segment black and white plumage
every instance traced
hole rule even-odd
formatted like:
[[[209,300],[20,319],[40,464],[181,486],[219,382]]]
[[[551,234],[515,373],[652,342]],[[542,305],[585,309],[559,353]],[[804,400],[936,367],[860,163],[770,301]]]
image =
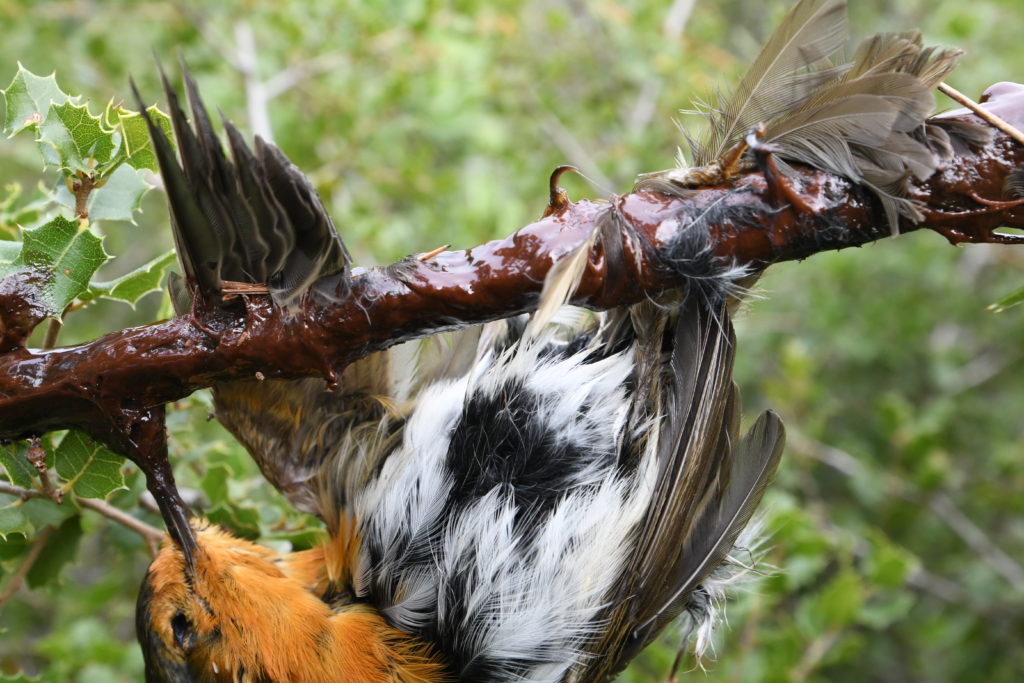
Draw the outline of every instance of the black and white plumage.
[[[694,298],[673,314],[644,303],[631,315],[663,317],[658,333],[645,340],[629,322],[601,332],[602,316],[562,338],[556,328],[533,340],[504,329],[479,348],[477,361],[465,376],[429,386],[417,399],[403,430],[402,445],[388,456],[377,479],[352,497],[355,518],[361,520],[363,554],[354,581],[355,594],[377,605],[391,622],[434,643],[448,656],[460,680],[597,681],[619,670],[673,618],[687,611],[698,627],[711,617],[702,584],[725,563],[779,459],[783,430],[775,414],[765,413],[745,440],[738,439],[738,398],[730,377],[734,343],[726,313]],[[640,377],[641,357],[656,355],[650,376]]]
[[[330,579],[307,588],[333,609],[372,609],[392,627],[436,651],[451,679],[469,681],[595,681],[614,675],[670,621],[684,613],[695,629],[713,623],[714,574],[725,565],[780,458],[784,433],[778,417],[766,411],[744,438],[739,437],[739,396],[731,377],[735,345],[727,304],[745,270],[717,263],[708,255],[706,226],[698,222],[681,238],[673,257],[691,285],[658,301],[596,314],[561,307],[586,259],[553,270],[535,320],[514,319],[374,354],[345,368],[334,392],[325,393],[323,380],[235,380],[214,385],[216,415],[248,449],[270,482],[299,507],[319,515],[346,558],[327,571]],[[256,164],[230,126],[234,163],[227,162],[188,78],[195,134],[173,98],[170,109],[181,151],[181,166],[156,134],[187,281],[207,304],[221,305],[224,282],[268,282],[276,303],[289,308],[308,292],[339,296],[348,261],[314,193],[277,151],[263,144]],[[139,620],[141,642],[162,644],[147,661],[164,661],[177,647],[152,636],[147,614],[183,614],[181,606],[160,606],[161,593],[148,584]],[[245,246],[249,235],[326,248],[326,256],[282,257],[281,252]],[[217,606],[198,600],[203,619],[217,621]],[[195,578],[183,575],[176,596],[189,595]],[[595,233],[618,215],[610,204]],[[284,642],[269,642],[257,648],[281,648]]]

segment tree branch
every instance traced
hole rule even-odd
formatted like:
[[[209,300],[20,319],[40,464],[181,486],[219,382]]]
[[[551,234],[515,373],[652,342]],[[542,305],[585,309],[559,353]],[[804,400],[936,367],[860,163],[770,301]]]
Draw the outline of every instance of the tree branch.
[[[163,531],[136,518],[102,500],[93,498],[82,498],[74,495],[73,500],[81,507],[90,509],[138,533],[152,550],[161,542],[165,535]],[[24,500],[35,498],[41,498],[54,499],[53,495],[41,490],[23,488],[0,480],[0,494],[12,495]]]
[[[318,375],[333,383],[338,369],[360,357],[406,340],[525,312],[534,308],[547,271],[561,256],[587,238],[597,226],[613,226],[592,248],[588,265],[572,302],[598,310],[633,303],[686,285],[687,275],[678,263],[680,243],[700,224],[709,254],[719,262],[760,270],[776,262],[805,258],[822,251],[861,245],[890,235],[880,205],[869,192],[835,176],[805,167],[790,182],[799,202],[779,204],[761,173],[749,173],[726,185],[701,188],[681,198],[645,191],[614,197],[610,203],[584,200],[563,206],[507,238],[464,251],[444,252],[425,259],[408,258],[388,268],[355,269],[350,299],[326,304],[307,298],[297,314],[275,308],[266,295],[242,295],[213,310],[195,309],[172,320],[113,333],[87,344],[43,353],[17,347],[0,356],[0,438],[21,438],[63,428],[79,428],[124,454],[139,453],[138,422],[159,419],[151,409],[221,380],[244,377],[300,377]],[[1001,201],[1006,175],[1024,162],[1024,147],[999,133],[988,146],[955,158],[925,182],[913,182],[909,194],[919,202],[925,219],[917,225],[904,220],[902,233],[928,227],[953,242],[1016,243],[1024,238],[995,232],[999,226],[1024,227],[1024,210],[1017,201]],[[31,309],[16,298],[24,288],[0,286],[0,328],[29,324],[22,320],[3,321],[4,312]],[[1016,93],[1003,104],[1000,114],[1009,120],[1024,118],[1024,99]],[[959,118],[976,125],[982,122],[967,112]]]

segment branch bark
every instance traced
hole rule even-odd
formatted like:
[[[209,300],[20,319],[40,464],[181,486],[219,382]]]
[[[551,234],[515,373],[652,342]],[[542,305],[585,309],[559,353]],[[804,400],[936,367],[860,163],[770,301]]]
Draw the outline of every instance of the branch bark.
[[[609,203],[584,200],[555,207],[551,214],[505,238],[464,251],[443,252],[421,261],[412,257],[386,268],[355,269],[350,299],[326,305],[307,299],[298,314],[276,309],[265,295],[241,295],[216,311],[199,308],[165,322],[115,332],[87,344],[44,352],[19,347],[0,355],[0,439],[21,438],[57,429],[78,428],[125,454],[138,451],[137,420],[158,419],[154,408],[224,379],[244,377],[297,377],[320,375],[333,382],[338,369],[362,356],[409,339],[529,311],[534,306],[550,266],[611,215],[618,240],[598,240],[572,303],[598,309],[630,304],[684,285],[687,279],[673,259],[682,236],[697,222],[704,221],[710,253],[719,261],[761,270],[776,262],[805,258],[821,251],[858,246],[890,235],[879,204],[868,192],[840,178],[804,167],[792,181],[803,208],[777,203],[763,175],[752,172],[727,185],[703,188],[682,199],[645,191],[616,197]],[[920,202],[925,220],[918,224],[903,222],[901,232],[931,228],[952,242],[1020,242],[1024,238],[995,232],[1001,226],[1024,228],[1024,211],[1019,202],[1002,200],[1005,177],[1024,162],[1024,148],[1000,132],[987,147],[953,159],[927,181],[912,183],[911,196]],[[1000,115],[1017,122],[1024,118],[1024,99],[1017,91],[1004,102]],[[20,289],[0,290],[0,311],[23,311],[25,304],[10,300]],[[981,122],[966,112],[958,117],[975,124]]]

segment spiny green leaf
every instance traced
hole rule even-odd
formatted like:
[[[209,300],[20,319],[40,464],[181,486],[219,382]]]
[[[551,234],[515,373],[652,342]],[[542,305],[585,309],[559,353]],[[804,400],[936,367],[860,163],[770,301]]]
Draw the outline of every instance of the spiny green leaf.
[[[44,77],[36,76],[19,63],[18,70],[9,86],[1,92],[6,105],[6,112],[3,124],[3,132],[10,137],[29,127],[37,126],[45,117],[52,103],[61,104],[69,101],[69,96],[58,88],[54,72]]]
[[[11,483],[17,486],[27,489],[33,487],[36,477],[36,471],[27,459],[27,444],[23,441],[15,444],[5,445],[0,445],[0,463],[3,467]]]
[[[115,149],[115,131],[105,127],[101,118],[90,113],[87,105],[78,105],[71,102],[60,104],[51,104],[45,118],[39,126],[39,144],[46,164],[62,169],[68,175],[83,173],[94,173],[98,167],[109,162]]]
[[[107,112],[107,120],[112,125],[116,125],[120,133],[120,148],[111,163],[128,163],[132,168],[158,170],[157,162],[152,147],[145,119],[139,112],[124,109],[120,106],[109,105]],[[173,140],[170,117],[158,109],[155,104],[146,109],[151,120],[162,129],[169,140]]]
[[[2,240],[0,243],[0,278],[18,270],[17,263],[22,250],[22,242]]]
[[[61,442],[55,453],[55,468],[63,480],[67,482],[65,489],[70,488],[77,496],[89,498],[103,498],[116,489],[124,488],[124,479],[121,470],[123,458],[107,449],[97,442],[92,442],[84,433],[70,430]]]
[[[1000,312],[1017,305],[1024,303],[1024,287],[1021,288],[1014,291],[989,306],[989,309],[995,312]]]
[[[176,261],[176,255],[174,250],[170,250],[134,270],[116,279],[105,282],[94,282],[90,284],[89,290],[78,297],[83,301],[91,301],[101,297],[121,301],[133,306],[147,293],[160,290],[160,284],[166,272]]]
[[[77,555],[78,547],[82,534],[81,517],[77,515],[66,519],[57,529],[43,548],[26,577],[28,586],[33,589],[55,582],[64,566],[73,561]]]
[[[42,498],[33,498],[25,502],[21,507],[26,517],[34,529],[41,529],[47,526],[58,526],[70,517],[78,514],[77,508],[73,505],[66,503],[58,504],[53,500]]]
[[[39,183],[32,194],[22,203],[18,203],[22,198],[22,187],[17,183],[12,183],[5,186],[8,195],[0,202],[0,233],[5,233],[13,239],[17,238],[19,234],[19,226],[28,226],[37,222],[54,200],[53,192]]]
[[[70,302],[87,289],[90,278],[108,257],[99,238],[87,229],[80,229],[79,224],[58,216],[38,228],[24,230],[24,248],[15,265],[35,268],[50,275],[44,298],[50,309],[50,316],[59,317]]]
[[[136,170],[126,163],[117,167],[103,185],[97,187],[91,194],[87,206],[90,218],[94,220],[102,219],[126,221],[134,223],[134,213],[139,207],[143,196],[151,187],[141,176],[146,171]]]
[[[17,502],[0,507],[0,539],[6,540],[9,535],[14,534],[20,534],[27,537],[33,531],[32,526],[21,507]]]
[[[27,537],[20,535],[9,539],[4,543],[0,544],[0,563],[5,562],[23,556],[30,547],[30,543]]]

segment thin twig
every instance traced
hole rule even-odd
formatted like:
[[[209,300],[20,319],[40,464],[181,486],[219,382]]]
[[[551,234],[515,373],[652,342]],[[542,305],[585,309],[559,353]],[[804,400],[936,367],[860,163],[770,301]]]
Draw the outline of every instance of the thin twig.
[[[941,92],[969,109],[984,120],[1024,145],[1024,133],[1003,119],[986,109],[980,104],[943,82],[937,86]]]
[[[626,126],[628,130],[640,130],[647,127],[655,115],[657,101],[664,84],[664,79],[658,75],[658,71],[651,69],[647,74],[640,87],[638,96],[626,120]],[[674,43],[679,41],[694,6],[696,0],[674,0],[667,12],[662,25],[662,33],[667,43]]]
[[[537,102],[536,113],[540,127],[571,163],[582,169],[584,175],[593,179],[600,187],[602,191],[608,192],[616,185],[601,170],[587,149],[550,109],[540,102],[538,97]]]
[[[21,565],[0,593],[0,608],[15,593],[19,590],[29,572],[55,531],[55,526],[46,526],[35,538]]]
[[[34,489],[27,489],[4,482],[0,481],[0,494],[5,494],[19,497],[23,501],[32,498],[50,498],[50,496],[42,491]]]
[[[91,509],[139,534],[147,544],[153,555],[166,535],[163,531],[138,519],[102,500],[91,498],[80,498],[76,496],[74,500],[83,507]]]
[[[88,508],[138,533],[152,550],[164,537],[163,531],[138,519],[102,500],[93,498],[83,498],[75,496],[74,500],[82,507]],[[52,495],[38,489],[27,489],[4,482],[0,482],[0,494],[16,496],[23,501],[34,498],[48,498],[52,499]]]
[[[34,437],[29,439],[29,445],[26,458],[33,466],[37,473],[41,484],[41,491],[47,497],[59,504],[63,503],[63,491],[54,486],[50,477],[46,462],[46,454],[41,445],[39,437]]]
[[[244,78],[249,125],[253,135],[257,135],[269,142],[273,142],[273,134],[268,105],[269,99],[264,82],[260,77],[258,71],[258,56],[256,42],[251,26],[247,21],[241,20],[235,24],[234,29],[236,48],[236,59],[234,63]]]
[[[49,350],[55,348],[62,326],[62,322],[55,318],[50,320],[44,340],[42,348],[44,350]]]
[[[801,660],[790,673],[790,680],[803,681],[813,672],[820,662],[836,643],[842,632],[834,628],[826,631],[812,641]]]
[[[347,61],[344,53],[337,52],[319,55],[305,61],[287,67],[276,74],[265,79],[264,86],[268,100],[272,100],[310,78],[319,74],[335,70]]]
[[[1019,591],[1024,592],[1024,568],[993,542],[989,536],[958,508],[952,499],[944,493],[936,493],[930,498],[928,507],[997,573]]]

